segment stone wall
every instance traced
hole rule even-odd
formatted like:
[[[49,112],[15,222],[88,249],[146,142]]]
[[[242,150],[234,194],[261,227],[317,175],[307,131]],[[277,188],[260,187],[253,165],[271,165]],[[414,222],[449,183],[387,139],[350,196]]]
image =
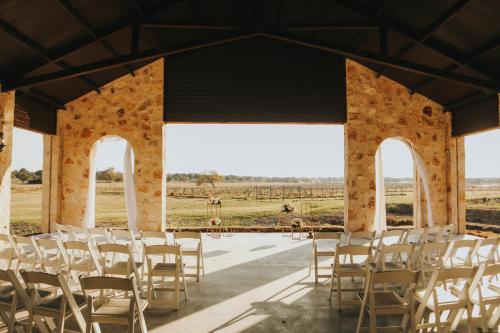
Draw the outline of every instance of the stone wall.
[[[11,172],[12,152],[13,120],[14,116],[15,96],[15,92],[11,92],[7,93],[0,93],[0,132],[3,133],[6,146],[0,154],[0,232],[4,233],[9,231],[11,206]]]
[[[348,60],[346,68],[347,76],[347,104],[348,120],[345,126],[345,180],[346,198],[345,213],[348,230],[373,230],[373,222],[375,207],[375,154],[380,144],[387,138],[400,138],[413,145],[423,160],[430,183],[431,201],[435,224],[446,224],[453,219],[449,215],[456,211],[457,200],[451,200],[449,192],[453,186],[450,162],[450,119],[441,106],[418,94],[409,95],[408,89],[385,77],[376,78],[375,73],[360,64]],[[459,167],[463,162],[463,149],[458,155]],[[421,202],[421,210],[427,206]],[[420,216],[426,216],[425,212]]]
[[[135,76],[126,75],[102,87],[100,94],[91,92],[66,105],[66,109],[58,112],[59,161],[58,174],[58,212],[57,222],[65,224],[82,225],[85,210],[89,176],[89,155],[94,142],[106,136],[120,136],[132,145],[135,156],[135,182],[137,194],[138,228],[142,230],[158,230],[164,224],[165,214],[163,159],[163,60],[159,60],[136,71]]]

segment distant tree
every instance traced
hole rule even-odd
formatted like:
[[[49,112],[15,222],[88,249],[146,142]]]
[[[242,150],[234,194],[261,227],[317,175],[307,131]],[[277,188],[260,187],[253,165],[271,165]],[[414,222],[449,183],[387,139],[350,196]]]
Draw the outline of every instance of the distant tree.
[[[96,174],[96,180],[104,182],[119,182],[123,181],[123,175],[121,172],[117,171],[112,167],[111,167],[104,170],[97,171]]]
[[[34,174],[24,168],[22,168],[19,170],[14,172],[14,176],[20,180],[24,183],[30,181],[34,179]]]
[[[201,174],[199,174],[196,180],[196,184],[199,186],[206,183],[212,185],[213,188],[217,188],[215,184],[224,180],[224,177],[218,174],[217,171],[213,170],[209,170]]]

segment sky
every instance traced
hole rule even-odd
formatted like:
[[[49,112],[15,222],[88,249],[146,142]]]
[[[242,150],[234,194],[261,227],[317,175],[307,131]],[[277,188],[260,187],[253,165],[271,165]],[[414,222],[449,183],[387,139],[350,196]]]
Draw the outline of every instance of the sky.
[[[166,136],[167,173],[200,172],[213,169],[224,175],[230,174],[254,176],[307,177],[343,177],[344,170],[343,133],[343,126],[327,125],[167,125]],[[466,177],[500,177],[500,129],[466,137]],[[43,137],[39,134],[15,128],[14,133],[13,158],[13,169],[25,168],[34,171],[42,168]],[[382,143],[384,177],[410,177],[413,171],[410,152],[406,146],[397,140],[387,140]],[[97,154],[97,170],[113,167],[122,172],[125,142],[122,140],[105,142]]]

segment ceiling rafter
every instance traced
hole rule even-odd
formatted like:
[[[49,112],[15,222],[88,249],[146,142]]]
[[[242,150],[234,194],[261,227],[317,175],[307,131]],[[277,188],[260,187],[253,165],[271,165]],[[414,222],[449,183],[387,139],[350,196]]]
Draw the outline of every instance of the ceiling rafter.
[[[384,0],[380,7],[378,9],[375,15],[375,20],[379,20],[390,1],[391,0]],[[351,45],[352,47],[356,47],[361,40],[363,39],[367,32],[366,30],[364,31],[362,31]]]
[[[441,28],[454,18],[455,16],[459,14],[461,10],[467,6],[472,0],[459,0],[452,6],[443,14],[436,19],[420,36],[417,40],[417,43],[411,43],[401,49],[394,57],[399,57],[403,56],[413,49],[418,45],[420,45],[423,43]],[[377,77],[383,74],[388,67],[384,66],[377,72]]]
[[[140,23],[140,26],[144,28],[152,28],[169,29],[202,30],[239,30],[240,28],[236,26],[224,25],[215,25],[199,22],[164,22],[147,21]]]
[[[478,88],[498,91],[499,87],[495,82],[479,79],[411,62],[381,54],[374,53],[357,49],[347,46],[333,43],[329,43],[284,32],[275,34],[261,33],[255,33],[226,37],[217,37],[195,41],[187,44],[169,48],[165,50],[153,49],[132,54],[108,59],[89,64],[68,69],[5,83],[3,87],[4,90],[10,90],[79,76],[85,74],[96,72],[145,60],[149,60],[215,45],[225,44],[226,43],[256,36],[263,36],[329,52],[388,66],[431,77],[437,77]]]
[[[12,27],[6,23],[0,20],[0,30],[12,39],[30,51],[34,54],[41,58],[46,62],[55,63],[53,64],[59,67],[59,68],[66,69],[70,68],[70,65],[61,60],[55,61],[48,52],[39,45],[34,42],[26,36]],[[99,91],[99,85],[94,81],[89,78],[85,77],[81,77],[80,80],[91,86],[93,90]]]
[[[394,23],[389,24],[386,22],[381,22],[380,19],[377,19],[353,6],[351,3],[347,3],[343,0],[333,0],[338,4],[343,7],[350,10],[352,12],[362,16],[369,20],[373,23],[381,25],[387,25],[388,29],[408,39],[414,43],[418,43],[418,39],[419,37],[408,31],[404,27],[393,24]],[[442,45],[439,45],[435,43],[430,44],[423,42],[421,45],[433,51],[441,57],[461,67],[465,67],[473,71],[482,76],[491,78],[491,76],[486,73],[484,73],[479,70],[469,66],[463,66],[463,59],[458,59],[456,55],[450,54],[450,50],[445,49]]]
[[[163,57],[216,45],[219,45],[260,35],[256,33],[249,33],[251,34],[238,35],[227,37],[214,36],[214,38],[198,40],[163,49],[156,48],[138,52],[134,54],[129,54],[103,60],[92,63],[63,70],[26,78],[22,78],[12,82],[5,82],[1,88],[5,91],[47,83],[75,77],[85,74],[97,72],[117,67],[142,61],[153,60]]]
[[[466,65],[470,64],[476,61],[485,56],[496,49],[500,47],[500,35],[495,38],[489,42],[475,50],[469,58],[463,63]],[[439,79],[433,78],[426,78],[417,83],[410,88],[411,93],[413,93],[438,80]],[[453,71],[459,68],[459,65],[452,64],[444,68],[449,71]]]
[[[139,15],[125,22],[121,22],[110,27],[104,31],[98,31],[97,34],[99,36],[97,41],[93,38],[86,38],[77,42],[72,45],[58,51],[54,52],[50,62],[47,62],[36,64],[27,68],[13,78],[14,79],[23,77],[32,72],[37,70],[46,65],[58,62],[71,54],[77,51],[93,44],[96,42],[103,41],[107,39],[115,34],[131,27],[131,21],[139,21],[167,8],[181,1],[182,0],[164,0],[159,4],[144,12],[144,15]]]
[[[103,46],[112,56],[118,56],[118,54],[114,48],[105,40],[101,40],[97,34],[86,19],[74,8],[65,0],[56,0],[60,5],[78,24],[84,30],[97,42]],[[134,69],[128,64],[126,67],[129,73],[133,75]]]

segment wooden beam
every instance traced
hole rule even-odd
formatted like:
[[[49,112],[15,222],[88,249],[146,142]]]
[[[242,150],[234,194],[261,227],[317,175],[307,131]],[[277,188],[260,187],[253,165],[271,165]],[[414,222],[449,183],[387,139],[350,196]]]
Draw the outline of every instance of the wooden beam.
[[[100,40],[98,35],[83,16],[79,13],[65,0],[56,0],[59,4],[78,24],[81,27],[97,42],[103,46],[110,54],[114,56],[119,56],[115,49],[104,40]],[[133,68],[127,65],[127,69],[129,73],[133,73]]]
[[[459,0],[442,15],[437,18],[419,37],[416,42],[409,45],[400,50],[394,57],[400,57],[404,55],[418,45],[420,45],[426,41],[430,37],[443,26],[455,17],[463,8],[469,4],[471,0]],[[378,71],[378,76],[383,74],[388,67],[384,66]]]
[[[171,56],[177,54],[207,47],[219,45],[256,36],[260,34],[246,34],[222,38],[218,36],[211,39],[204,39],[163,49],[153,49],[107,59],[92,63],[63,70],[26,78],[22,78],[12,82],[5,82],[1,90],[5,91],[38,85],[42,84],[80,76],[86,74],[97,72],[133,63],[150,60],[152,61],[165,56]]]
[[[334,23],[314,24],[310,23],[308,24],[290,24],[281,28],[280,30],[297,31],[325,31],[348,30],[355,30],[353,31],[362,30],[376,30],[380,27],[377,25],[362,23]]]
[[[16,30],[12,27],[6,23],[0,20],[0,31],[4,32],[7,35],[12,39],[48,63],[52,63],[58,67],[64,69],[71,67],[68,64],[61,60],[57,61],[52,61],[54,60],[49,53],[40,46],[31,40],[26,36]],[[91,86],[93,90],[99,92],[99,85],[94,81],[89,78],[85,77],[81,77],[80,80],[87,84]]]
[[[344,0],[333,0],[334,2],[359,15],[370,21],[372,23],[382,25],[387,25],[388,29],[396,33],[405,38],[409,39],[412,43],[416,43],[426,47],[426,48],[435,52],[441,57],[461,67],[465,67],[477,73],[482,76],[491,78],[491,76],[486,73],[484,73],[479,70],[472,67],[463,65],[463,59],[459,59],[456,55],[451,54],[450,50],[436,43],[430,43],[430,41],[419,43],[419,36],[416,36],[405,28],[399,25],[392,23],[383,22],[360,10],[355,6],[351,3]]]
[[[353,48],[345,45],[320,41],[299,36],[281,33],[279,34],[261,34],[272,38],[280,40],[337,54],[349,57],[389,66],[395,68],[422,75],[444,79],[473,87],[495,91],[499,91],[499,85],[497,82],[479,79],[472,77],[450,72],[416,63],[414,63],[400,59]]]
[[[163,22],[147,21],[140,24],[142,28],[151,28],[168,29],[191,30],[239,30],[240,28],[236,26],[224,25],[220,25],[206,24],[199,22]]]
[[[476,61],[485,56],[496,49],[500,47],[500,35],[491,41],[480,47],[472,53],[464,63],[464,65],[468,65]],[[422,80],[414,85],[410,88],[411,93],[415,93],[416,91],[421,89],[426,86],[438,80],[439,79],[433,78],[427,78]],[[459,66],[454,64],[450,64],[452,65],[447,66],[445,70],[452,71],[459,68]]]
[[[22,78],[28,74],[39,69],[47,64],[52,64],[62,60],[64,58],[79,50],[87,47],[97,42],[106,40],[115,34],[125,30],[131,26],[131,22],[135,20],[140,20],[157,13],[177,3],[182,0],[164,0],[157,5],[151,8],[145,13],[129,20],[114,25],[104,30],[98,32],[98,41],[90,37],[86,37],[82,40],[77,41],[73,44],[62,49],[51,53],[52,54],[51,61],[47,61],[47,63],[39,63],[28,67],[16,75],[14,79]]]

